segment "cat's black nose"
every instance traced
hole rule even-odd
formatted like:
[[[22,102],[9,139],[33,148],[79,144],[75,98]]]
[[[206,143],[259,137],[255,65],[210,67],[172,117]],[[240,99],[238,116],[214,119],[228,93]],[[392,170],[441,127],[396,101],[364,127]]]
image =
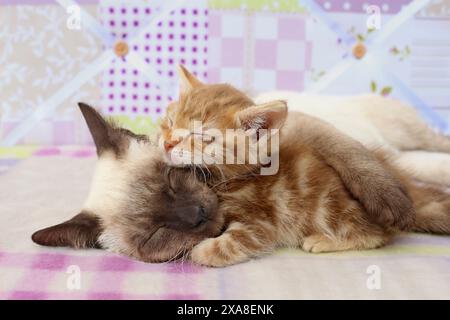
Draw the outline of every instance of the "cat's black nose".
[[[203,206],[199,206],[198,208],[197,206],[196,213],[192,212],[190,217],[187,217],[188,222],[190,225],[190,226],[194,228],[199,226],[206,222],[207,220],[207,213],[204,207]]]
[[[201,206],[189,206],[177,207],[171,215],[166,216],[165,223],[167,227],[179,230],[190,230],[198,227],[204,224],[208,219],[208,213],[205,207]]]

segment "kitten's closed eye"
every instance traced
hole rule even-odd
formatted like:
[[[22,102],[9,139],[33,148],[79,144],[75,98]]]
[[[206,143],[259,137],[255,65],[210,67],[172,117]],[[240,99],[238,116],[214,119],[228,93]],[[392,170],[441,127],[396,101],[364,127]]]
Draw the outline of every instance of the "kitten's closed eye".
[[[172,128],[174,123],[171,117],[168,115],[167,118],[167,122],[169,127]]]
[[[207,135],[209,134],[205,134],[201,137],[203,138],[203,142],[212,143],[216,141],[216,137],[215,136]]]
[[[191,133],[194,138],[201,141],[209,144],[210,143],[214,142],[216,139],[216,137],[212,135],[207,134],[202,132],[195,132]]]

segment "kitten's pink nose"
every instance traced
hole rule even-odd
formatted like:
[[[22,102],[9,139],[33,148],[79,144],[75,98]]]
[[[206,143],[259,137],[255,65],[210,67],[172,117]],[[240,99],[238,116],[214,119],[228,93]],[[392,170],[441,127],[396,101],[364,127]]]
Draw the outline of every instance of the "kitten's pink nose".
[[[178,142],[174,141],[164,141],[164,147],[166,151],[167,152],[168,152],[174,148]]]

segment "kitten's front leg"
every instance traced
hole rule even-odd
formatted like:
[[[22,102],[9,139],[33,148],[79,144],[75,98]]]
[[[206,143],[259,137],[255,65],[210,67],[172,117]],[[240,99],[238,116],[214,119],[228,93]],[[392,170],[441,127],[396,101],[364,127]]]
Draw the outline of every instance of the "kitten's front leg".
[[[331,125],[314,117],[294,112],[291,116],[288,126],[283,130],[297,134],[297,138],[289,136],[290,140],[302,141],[313,147],[315,151],[319,153],[327,164],[334,168],[347,188],[354,197],[359,200],[364,207],[370,220],[382,226],[392,226],[404,230],[409,230],[414,223],[415,213],[412,201],[407,191],[399,179],[386,169],[385,165],[372,153],[357,141],[341,132]]]
[[[260,228],[250,227],[238,222],[232,222],[223,234],[215,238],[209,238],[202,241],[193,248],[191,254],[191,260],[195,263],[202,265],[214,267],[222,267],[235,264],[249,260],[252,257],[256,257],[273,250],[273,245],[274,241],[270,238],[270,232],[263,232]]]

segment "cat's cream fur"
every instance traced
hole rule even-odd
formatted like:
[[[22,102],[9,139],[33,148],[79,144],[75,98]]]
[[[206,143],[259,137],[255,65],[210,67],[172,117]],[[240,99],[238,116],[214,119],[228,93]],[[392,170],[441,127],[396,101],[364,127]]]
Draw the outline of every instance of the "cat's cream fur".
[[[379,148],[389,153],[397,164],[419,180],[434,183],[450,185],[450,138],[433,130],[421,117],[413,107],[395,99],[387,98],[372,94],[356,96],[336,96],[310,95],[287,91],[274,91],[257,95],[254,99],[258,104],[278,99],[286,100],[291,111],[299,111],[317,117],[330,123],[343,132],[364,144],[367,147],[372,149]]]

